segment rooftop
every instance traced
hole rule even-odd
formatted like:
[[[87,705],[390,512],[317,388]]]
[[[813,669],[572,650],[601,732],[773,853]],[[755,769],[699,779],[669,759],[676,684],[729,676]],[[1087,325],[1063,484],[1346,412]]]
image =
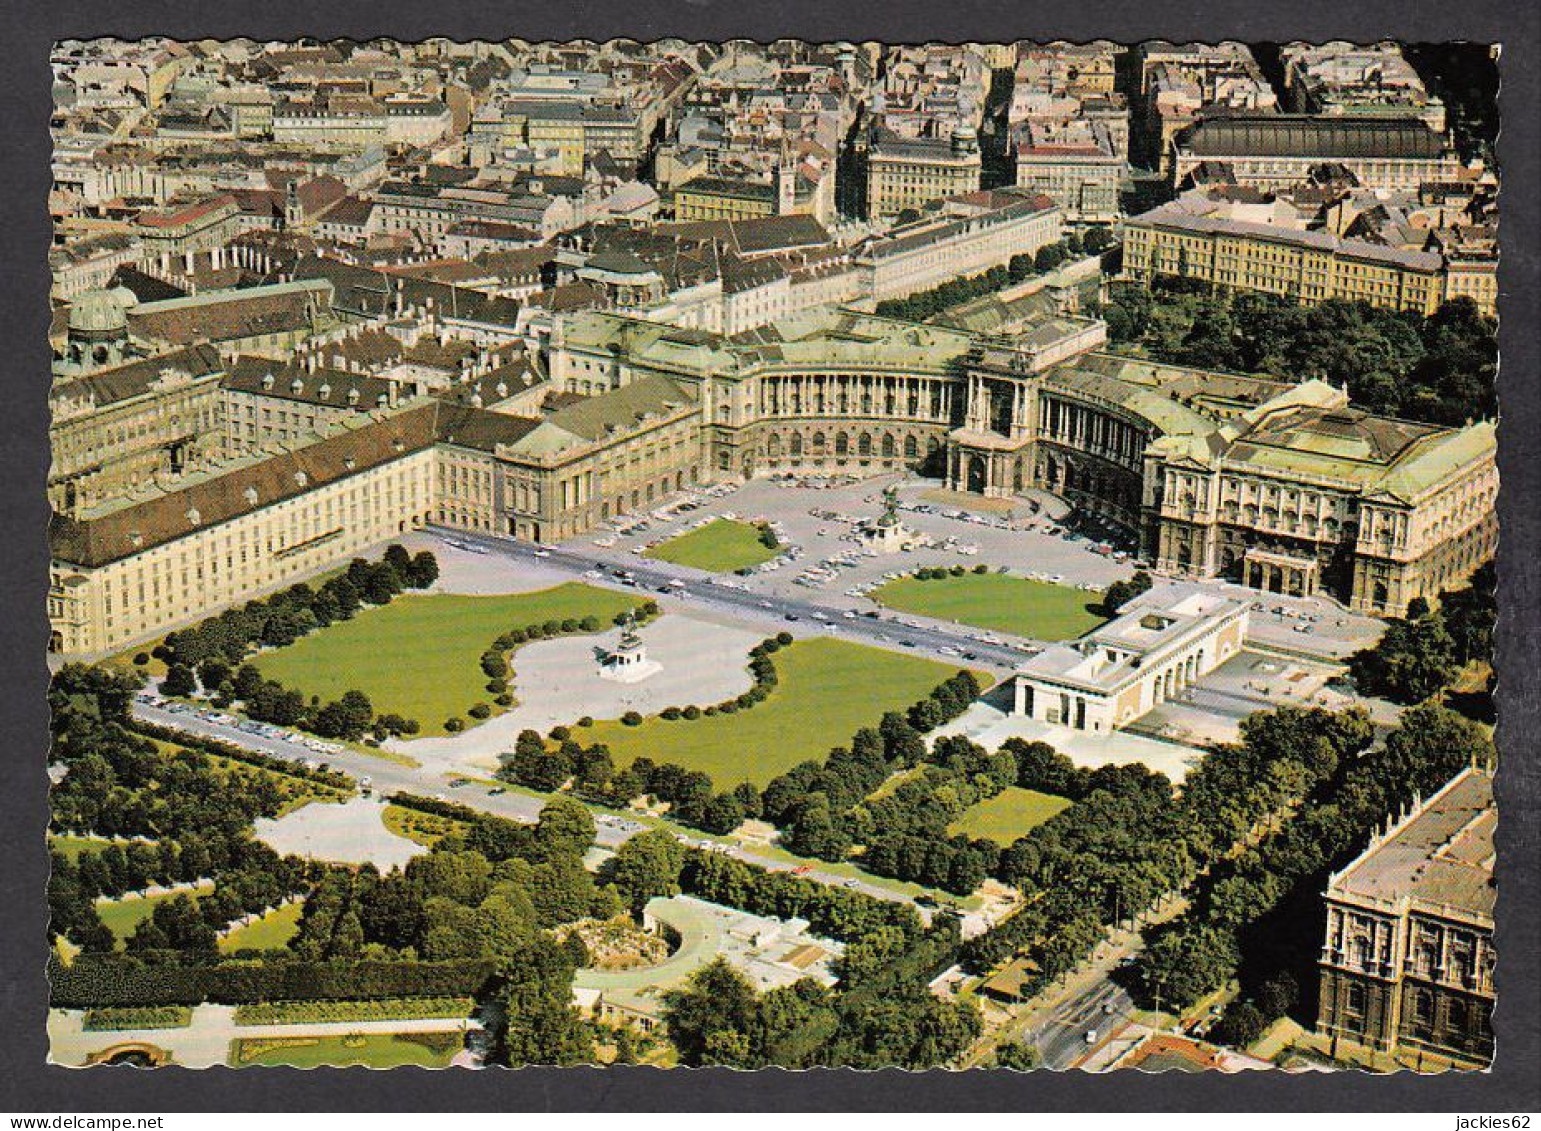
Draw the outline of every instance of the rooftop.
[[[1437,159],[1449,151],[1443,137],[1415,118],[1372,119],[1348,117],[1321,117],[1297,114],[1237,114],[1204,119],[1179,135],[1179,148],[1197,157],[1304,157],[1326,159],[1360,158]]]
[[[1494,882],[1494,836],[1497,819],[1490,772],[1472,767],[1461,772],[1436,794],[1418,803],[1386,833],[1375,838],[1365,852],[1330,879],[1329,896],[1398,902],[1404,899],[1433,908],[1450,908],[1491,922],[1496,902]]]

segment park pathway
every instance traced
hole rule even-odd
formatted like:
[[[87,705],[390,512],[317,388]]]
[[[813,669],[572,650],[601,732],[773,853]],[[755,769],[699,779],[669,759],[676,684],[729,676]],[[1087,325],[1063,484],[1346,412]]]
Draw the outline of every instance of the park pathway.
[[[381,1033],[388,1034],[480,1031],[482,1022],[466,1018],[446,1018],[244,1025],[236,1023],[234,1006],[208,1004],[195,1007],[189,1027],[92,1031],[84,1030],[85,1010],[50,1010],[47,1029],[50,1037],[49,1063],[71,1067],[84,1066],[92,1054],[122,1044],[146,1043],[168,1051],[174,1064],[194,1068],[227,1064],[232,1041],[238,1039],[267,1038],[324,1037]]]

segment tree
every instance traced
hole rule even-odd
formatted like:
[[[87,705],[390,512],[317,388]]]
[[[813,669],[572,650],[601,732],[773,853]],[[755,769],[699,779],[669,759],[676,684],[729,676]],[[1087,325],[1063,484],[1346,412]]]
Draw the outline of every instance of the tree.
[[[1066,257],[1064,247],[1059,244],[1047,244],[1037,250],[1034,257],[1034,268],[1040,273],[1052,271],[1062,263]]]
[[[195,692],[197,685],[192,668],[181,664],[174,664],[169,667],[165,676],[161,682],[161,692],[168,696],[182,698],[190,696]]]
[[[733,793],[723,793],[712,798],[706,806],[700,824],[705,831],[723,835],[731,832],[743,822],[745,814],[742,805]]]
[[[505,981],[503,1000],[506,1027],[498,1043],[497,1061],[509,1065],[573,1065],[589,1060],[591,1048],[571,999],[571,985],[574,969],[570,954],[554,941],[538,935],[512,955],[499,969]]]
[[[744,1068],[755,1067],[747,1038],[755,1022],[756,1006],[754,990],[746,978],[719,957],[693,975],[685,988],[667,992],[664,997],[667,1035],[678,1051],[682,1063],[695,1067],[705,1064],[722,1064]]]
[[[391,568],[404,583],[408,578],[412,563],[411,555],[400,543],[391,543],[385,550],[383,556],[384,563]]]
[[[1099,254],[1115,244],[1116,240],[1109,228],[1095,227],[1088,230],[1082,238],[1083,251],[1087,254]]]
[[[1018,1071],[1031,1071],[1042,1067],[1042,1059],[1036,1046],[1023,1042],[1012,1042],[997,1048],[995,1058],[996,1067]],[[1093,235],[1098,230],[1094,228]]]
[[[1350,659],[1350,672],[1360,690],[1367,694],[1383,696],[1403,703],[1415,703],[1437,693],[1450,684],[1458,674],[1457,645],[1447,630],[1442,613],[1426,611],[1420,618],[1391,621],[1375,647],[1356,652]]]
[[[425,589],[431,587],[437,580],[441,573],[435,556],[432,552],[425,550],[413,556],[406,579],[410,588]]]
[[[1225,1011],[1216,1027],[1215,1038],[1222,1043],[1240,1048],[1246,1048],[1261,1038],[1269,1023],[1257,1006],[1250,1001],[1243,1000],[1232,1003]]]
[[[758,999],[756,1022],[749,1047],[758,1050],[758,1062],[793,1069],[812,1067],[823,1063],[825,1049],[838,1031],[839,1017],[830,993],[813,979],[805,978],[791,985],[769,991]]]
[[[581,859],[594,840],[596,828],[592,815],[586,806],[571,798],[557,797],[548,802],[542,809],[535,830],[533,859],[551,860],[563,857]]]
[[[1147,999],[1158,999],[1164,1007],[1181,1007],[1189,1005],[1234,976],[1242,956],[1232,932],[1204,924],[1183,924],[1179,927],[1161,932],[1137,960],[1136,971]]]
[[[680,891],[680,875],[685,859],[684,848],[673,835],[662,830],[649,830],[629,838],[617,850],[610,863],[607,877],[632,913],[637,916],[649,900],[655,897],[677,895]]]

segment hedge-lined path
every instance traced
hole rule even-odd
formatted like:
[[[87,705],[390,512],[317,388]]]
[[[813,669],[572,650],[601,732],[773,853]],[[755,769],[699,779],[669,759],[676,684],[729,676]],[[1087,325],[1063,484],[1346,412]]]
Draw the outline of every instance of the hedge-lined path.
[[[190,1026],[174,1029],[132,1029],[88,1032],[84,1028],[85,1010],[50,1010],[47,1026],[50,1040],[49,1063],[67,1066],[85,1066],[91,1055],[122,1044],[145,1043],[168,1051],[172,1063],[185,1067],[200,1068],[226,1064],[232,1041],[237,1039],[318,1037],[376,1033],[384,1034],[480,1031],[482,1023],[475,1019],[428,1019],[245,1025],[235,1023],[235,1006],[206,1004],[195,1007]]]

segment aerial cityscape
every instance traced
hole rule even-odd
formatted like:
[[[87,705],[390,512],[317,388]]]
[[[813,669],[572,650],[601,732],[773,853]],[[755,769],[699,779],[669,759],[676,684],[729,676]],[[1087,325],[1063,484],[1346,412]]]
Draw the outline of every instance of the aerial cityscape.
[[[98,39],[54,45],[49,506],[50,1062],[62,1065],[469,1067],[602,1065],[1199,1071],[1476,1071],[1494,1062],[1498,218],[1496,50],[1482,44],[1116,43],[268,42]]]

